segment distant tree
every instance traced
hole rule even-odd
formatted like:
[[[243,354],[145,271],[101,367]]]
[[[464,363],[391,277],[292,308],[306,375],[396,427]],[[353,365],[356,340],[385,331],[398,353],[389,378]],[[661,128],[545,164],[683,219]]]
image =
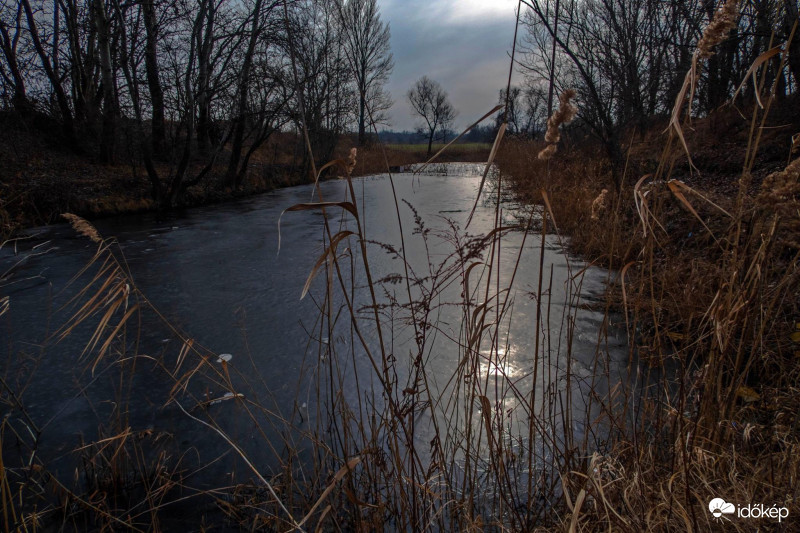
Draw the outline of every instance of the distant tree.
[[[449,142],[449,139],[453,138],[458,134],[452,129],[450,124],[441,127],[436,137],[436,140],[442,143],[446,143]]]
[[[366,128],[370,116],[377,123],[385,122],[387,118],[385,112],[393,105],[390,96],[383,88],[393,69],[393,59],[390,49],[390,30],[388,25],[381,21],[376,0],[348,0],[339,5],[344,42],[344,49],[354,75],[359,102],[358,117],[358,144],[363,145],[366,139]]]
[[[408,99],[414,111],[423,119],[424,123],[419,129],[427,134],[428,142],[427,155],[431,154],[433,141],[437,132],[446,131],[456,117],[457,113],[449,101],[447,93],[442,88],[438,82],[432,80],[426,76],[422,76],[407,93]]]
[[[496,130],[493,124],[488,124],[486,125],[479,125],[471,129],[467,134],[462,137],[462,140],[467,143],[492,143],[496,135]]]
[[[544,134],[548,117],[547,110],[548,96],[548,92],[545,88],[532,84],[526,87],[523,94],[524,114],[524,123],[521,127],[521,130],[531,137]]]

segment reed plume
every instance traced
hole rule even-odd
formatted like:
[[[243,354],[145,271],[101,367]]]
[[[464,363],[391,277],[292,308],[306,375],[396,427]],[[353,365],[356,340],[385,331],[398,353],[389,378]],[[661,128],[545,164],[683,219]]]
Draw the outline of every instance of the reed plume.
[[[357,159],[356,160],[357,152],[357,148],[353,147],[350,151],[348,157],[346,161],[346,170],[349,177],[352,173],[356,165]]]
[[[796,158],[784,170],[771,173],[762,182],[761,189],[756,199],[757,205],[767,213],[777,215],[781,221],[781,226],[778,230],[778,239],[783,245],[793,248],[800,249],[800,158]]]
[[[547,125],[547,130],[545,136],[545,141],[550,144],[538,153],[539,160],[547,160],[551,158],[557,150],[557,144],[560,139],[560,134],[559,127],[563,124],[568,124],[573,120],[577,113],[577,107],[570,102],[577,95],[574,89],[568,89],[561,93],[559,97],[559,107],[548,120]]]
[[[606,201],[608,190],[604,188],[598,196],[593,200],[591,208],[591,220],[598,220],[600,215],[606,208]]]
[[[94,226],[86,220],[78,216],[71,213],[64,213],[60,216],[69,221],[74,230],[80,234],[90,239],[94,242],[100,244],[103,240],[102,238]]]
[[[557,149],[557,144],[550,144],[540,151],[538,155],[538,159],[543,160],[548,160],[556,153]]]
[[[714,48],[727,38],[729,33],[737,23],[738,13],[738,0],[728,0],[718,8],[712,20],[704,31],[702,36],[697,45],[697,53],[699,58],[706,59],[714,54]]]
[[[788,199],[800,193],[800,158],[797,158],[788,165],[784,170],[771,173],[766,177],[762,183],[759,198],[760,203],[765,204],[783,203]]]

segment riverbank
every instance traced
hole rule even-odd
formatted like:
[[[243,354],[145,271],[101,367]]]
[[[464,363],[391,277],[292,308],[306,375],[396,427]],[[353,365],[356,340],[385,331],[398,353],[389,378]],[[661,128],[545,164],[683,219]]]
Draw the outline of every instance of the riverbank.
[[[792,138],[800,129],[797,95],[773,102],[772,112],[763,123],[759,108],[755,118],[731,106],[683,128],[693,169],[683,146],[674,139],[670,150],[666,119],[628,136],[624,142],[628,155],[623,186],[616,189],[603,153],[584,141],[567,140],[549,162],[536,158],[544,144],[511,140],[501,149],[496,162],[516,195],[528,203],[545,206],[551,217],[551,230],[567,236],[571,250],[594,264],[600,264],[618,273],[604,306],[621,312],[630,342],[631,375],[641,375],[641,385],[619,384],[619,408],[606,411],[611,424],[619,428],[615,438],[584,464],[585,470],[565,473],[565,486],[573,496],[583,494],[593,504],[570,506],[572,523],[596,529],[602,524],[623,530],[704,529],[711,499],[721,497],[737,506],[754,503],[785,508],[790,516],[797,515],[800,434],[796,413],[800,402],[800,336],[796,317],[800,316],[800,190],[797,158],[790,166]],[[730,526],[742,531],[757,527],[781,530],[776,521],[763,517],[758,520],[734,520]]]
[[[542,161],[536,157],[545,144],[537,141],[505,139],[495,161],[509,179],[515,194],[529,203],[541,203],[541,190],[547,191],[559,229],[570,238],[570,245],[576,253],[605,264],[610,261],[608,245],[616,234],[626,233],[626,246],[613,250],[614,262],[621,263],[634,259],[644,242],[636,228],[641,221],[633,198],[637,182],[647,175],[640,187],[641,191],[659,197],[668,216],[669,241],[658,238],[663,245],[675,241],[684,248],[689,247],[702,254],[705,250],[702,246],[713,240],[683,201],[673,194],[662,194],[668,180],[678,180],[698,192],[682,191],[706,224],[714,224],[713,212],[717,210],[700,195],[729,211],[735,207],[750,135],[750,119],[746,112],[752,105],[726,106],[707,118],[693,120],[684,132],[691,159],[690,164],[685,151],[676,143],[668,154],[663,153],[667,139],[668,117],[651,119],[645,129],[638,128],[626,135],[622,144],[627,154],[622,190],[616,189],[605,152],[592,140],[568,133],[552,160]],[[786,168],[793,135],[800,132],[800,97],[792,95],[773,103],[772,110],[762,128],[759,145],[742,191],[743,209],[753,209],[763,181],[768,175]],[[592,205],[605,188],[606,193],[602,211],[592,217]],[[652,183],[663,157],[671,171]],[[727,228],[729,222],[721,222],[717,232]]]
[[[60,213],[70,212],[91,220],[111,216],[156,210],[146,170],[133,154],[120,154],[119,164],[109,165],[96,162],[89,155],[77,153],[66,146],[57,126],[40,117],[25,121],[3,115],[0,122],[0,159],[3,163],[3,177],[0,181],[0,237],[7,237],[24,228],[61,222]],[[216,163],[198,183],[188,188],[180,204],[181,208],[215,204],[312,181],[311,175],[305,175],[296,145],[298,140],[291,134],[277,134],[252,156],[247,175],[240,189],[235,190],[222,186],[227,160],[223,149]],[[384,147],[374,146],[360,150],[354,175],[366,175],[386,172],[386,159],[391,167],[398,167],[426,161],[426,145],[401,145]],[[448,161],[471,162],[487,160],[490,145],[468,144],[448,150]],[[207,154],[195,156],[190,165],[189,175],[198,175],[207,163]],[[345,157],[353,145],[352,140],[343,137],[335,153],[336,157]],[[170,175],[173,162],[156,162],[159,174]]]

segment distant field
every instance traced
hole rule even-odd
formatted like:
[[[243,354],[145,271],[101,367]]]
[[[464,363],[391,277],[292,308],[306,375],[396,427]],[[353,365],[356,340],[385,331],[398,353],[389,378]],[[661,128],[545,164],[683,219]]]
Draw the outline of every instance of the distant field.
[[[385,151],[377,145],[359,150],[355,171],[356,175],[378,174],[386,171],[388,166],[399,166],[423,162],[428,159],[427,150],[427,144],[413,144],[399,143],[385,145]],[[475,162],[486,161],[491,150],[491,143],[459,143],[451,146],[438,158],[441,162]],[[352,144],[346,143],[341,146],[339,153],[344,157]],[[438,152],[444,145],[439,142],[432,147],[432,155]]]
[[[451,146],[448,150],[459,151],[487,151],[491,149],[491,143],[458,143]],[[386,144],[387,148],[411,152],[427,152],[427,144]],[[432,152],[434,153],[446,145],[439,143],[435,143],[432,147]]]

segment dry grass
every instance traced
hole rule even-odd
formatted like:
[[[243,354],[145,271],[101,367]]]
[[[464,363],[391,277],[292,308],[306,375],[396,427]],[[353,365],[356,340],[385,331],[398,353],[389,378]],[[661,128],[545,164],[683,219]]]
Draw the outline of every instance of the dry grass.
[[[590,531],[621,530],[626,531],[709,530],[716,526],[706,506],[713,496],[740,505],[755,503],[788,508],[790,518],[800,512],[796,479],[800,465],[797,454],[800,437],[795,418],[800,397],[795,323],[800,312],[797,227],[797,160],[768,175],[759,188],[753,186],[753,177],[766,174],[773,163],[768,159],[755,167],[761,135],[746,127],[744,135],[720,140],[738,146],[740,175],[710,172],[711,178],[692,178],[694,188],[675,178],[675,173],[693,166],[686,154],[695,142],[702,146],[719,118],[713,116],[695,125],[695,132],[684,137],[680,119],[673,116],[667,144],[655,164],[647,163],[641,146],[629,150],[627,186],[612,197],[602,195],[610,179],[598,156],[583,149],[538,165],[534,157],[542,145],[521,142],[507,144],[497,161],[518,196],[532,203],[548,202],[575,252],[620,272],[609,294],[611,305],[624,314],[631,345],[632,372],[640,376],[641,389],[621,390],[634,411],[618,422],[620,430],[603,453],[595,454],[586,469],[565,473],[565,502],[570,512],[563,529]],[[795,530],[795,525],[768,520],[733,519],[724,526],[736,530]],[[752,124],[766,124],[773,89],[765,87],[752,117]],[[683,98],[690,99],[696,70],[688,74]],[[657,166],[655,175],[637,174],[637,168]],[[724,35],[724,23],[710,28],[709,33]],[[732,152],[719,153],[719,139],[715,136],[719,160],[727,160]],[[714,164],[707,151],[701,164]],[[598,214],[599,200],[609,205]],[[611,411],[611,418],[627,415]]]

